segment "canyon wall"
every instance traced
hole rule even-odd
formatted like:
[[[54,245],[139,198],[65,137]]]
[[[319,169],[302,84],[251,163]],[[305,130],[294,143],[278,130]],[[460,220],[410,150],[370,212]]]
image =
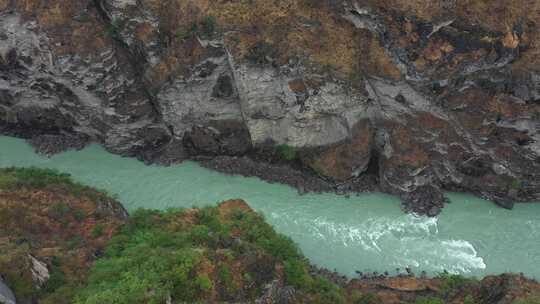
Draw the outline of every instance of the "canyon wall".
[[[246,155],[264,163],[263,150],[283,146],[295,154],[285,162],[335,186],[360,184],[365,176],[372,176],[379,190],[402,196],[406,209],[435,216],[444,205],[444,190],[473,192],[510,209],[515,202],[540,200],[540,48],[539,41],[540,3],[530,0],[462,1],[349,0],[345,1],[313,0],[218,0],[0,0],[0,133],[27,138],[41,153],[56,153],[68,148],[80,148],[90,141],[98,142],[111,152],[165,165],[203,156],[232,158]]]

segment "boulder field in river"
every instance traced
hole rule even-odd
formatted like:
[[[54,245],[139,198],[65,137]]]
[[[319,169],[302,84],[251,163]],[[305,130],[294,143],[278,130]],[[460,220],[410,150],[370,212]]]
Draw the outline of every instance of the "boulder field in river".
[[[285,162],[293,176],[309,175],[308,181],[320,176],[321,182],[302,185],[302,178],[270,176],[266,179],[285,182],[306,190],[378,190],[402,196],[406,209],[435,216],[444,205],[443,191],[469,191],[509,208],[516,202],[540,200],[540,2],[528,0],[465,1],[353,0],[278,0],[274,1],[136,0],[0,0],[0,133],[27,138],[42,153],[56,153],[68,148],[80,148],[90,141],[99,142],[111,152],[164,164],[203,157],[215,168],[230,173],[268,175],[283,170],[253,170],[253,162],[269,167],[268,149],[285,146],[295,156]]]

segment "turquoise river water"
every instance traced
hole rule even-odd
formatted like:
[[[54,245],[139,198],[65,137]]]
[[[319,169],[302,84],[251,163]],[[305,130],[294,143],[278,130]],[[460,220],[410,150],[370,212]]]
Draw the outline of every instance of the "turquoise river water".
[[[0,167],[15,166],[32,166],[52,168],[72,174],[74,179],[85,184],[106,190],[116,195],[129,211],[140,208],[164,209],[170,207],[183,207],[202,206],[233,198],[241,198],[247,201],[251,207],[263,214],[276,230],[292,238],[314,264],[354,277],[356,271],[388,271],[394,274],[396,268],[410,267],[417,271],[423,270],[432,275],[445,270],[470,276],[481,276],[506,272],[522,272],[531,277],[540,278],[540,204],[519,204],[511,211],[500,208],[471,195],[448,193],[451,202],[437,218],[421,217],[403,213],[400,209],[400,201],[395,197],[378,193],[347,197],[330,194],[318,194],[298,195],[297,191],[287,186],[267,183],[255,178],[225,175],[205,169],[192,162],[170,167],[148,166],[134,159],[120,157],[109,153],[97,145],[92,145],[81,151],[71,151],[49,158],[35,154],[30,146],[21,140],[8,137],[0,137]]]

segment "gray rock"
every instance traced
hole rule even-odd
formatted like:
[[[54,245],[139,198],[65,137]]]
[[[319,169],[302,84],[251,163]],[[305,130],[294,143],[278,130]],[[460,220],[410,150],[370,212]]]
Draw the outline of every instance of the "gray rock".
[[[284,304],[293,303],[296,291],[292,286],[283,286],[283,283],[277,280],[275,280],[265,286],[265,289],[263,294],[260,298],[255,301],[256,304],[264,304],[269,303]]]
[[[367,116],[367,98],[358,94],[351,94],[342,86],[336,83],[328,82],[305,100],[299,102],[295,93],[290,86],[291,82],[299,79],[300,72],[285,74],[273,68],[264,68],[247,65],[237,65],[234,72],[240,99],[242,112],[254,144],[260,144],[270,141],[295,147],[312,147],[323,146],[339,142],[351,136],[350,128],[360,120]]]
[[[229,120],[235,120],[239,121],[243,120],[239,101],[233,87],[229,88],[232,92],[227,96],[216,96],[215,92],[220,80],[224,77],[231,77],[231,73],[225,56],[215,58],[210,58],[202,63],[194,67],[193,75],[189,78],[179,77],[164,85],[157,96],[157,101],[165,123],[171,127],[176,137],[182,137],[187,132],[197,125],[207,125],[210,121]],[[203,75],[202,70],[207,68],[210,64],[213,67],[210,72],[207,69]]]
[[[36,285],[39,288],[48,281],[49,277],[50,279],[50,274],[46,264],[45,263],[40,261],[31,255],[27,255],[30,260],[31,264],[31,272],[33,280]]]
[[[3,282],[2,278],[0,278],[0,303],[3,304],[16,304],[16,299],[14,294],[8,286]]]

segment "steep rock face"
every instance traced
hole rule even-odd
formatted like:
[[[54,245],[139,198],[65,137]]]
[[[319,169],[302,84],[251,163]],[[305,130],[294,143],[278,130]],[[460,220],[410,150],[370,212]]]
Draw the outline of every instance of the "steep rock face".
[[[540,19],[538,4],[527,1],[466,2],[442,1],[275,1],[271,6],[265,1],[181,1],[171,0],[149,1],[111,0],[79,1],[56,0],[44,2],[30,1],[0,1],[0,77],[0,129],[3,133],[29,138],[42,152],[53,153],[63,148],[80,148],[87,140],[99,141],[110,151],[154,162],[171,163],[198,156],[242,156],[271,145],[286,145],[298,151],[298,162],[336,185],[345,182],[356,184],[363,175],[374,175],[383,191],[401,195],[408,210],[435,215],[444,204],[443,190],[471,191],[510,209],[514,202],[540,200],[540,51],[537,23]]]
[[[345,181],[353,177],[358,176],[367,170],[371,160],[372,154],[374,135],[373,129],[369,120],[364,120],[357,123],[351,131],[351,137],[344,142],[336,144],[328,148],[318,149],[309,153],[305,153],[303,161],[321,175],[331,177],[339,181]]]
[[[2,45],[1,68],[3,77],[1,81],[2,101],[2,126],[6,133],[32,138],[42,134],[62,135],[75,134],[84,138],[98,140],[113,152],[133,155],[145,149],[148,143],[156,145],[168,135],[167,129],[156,122],[156,114],[142,86],[138,84],[137,74],[126,51],[116,46],[115,41],[106,34],[107,25],[100,21],[96,8],[88,8],[89,2],[52,1],[46,4],[16,2],[12,10],[3,10],[1,19]],[[160,130],[147,139],[145,130]]]

